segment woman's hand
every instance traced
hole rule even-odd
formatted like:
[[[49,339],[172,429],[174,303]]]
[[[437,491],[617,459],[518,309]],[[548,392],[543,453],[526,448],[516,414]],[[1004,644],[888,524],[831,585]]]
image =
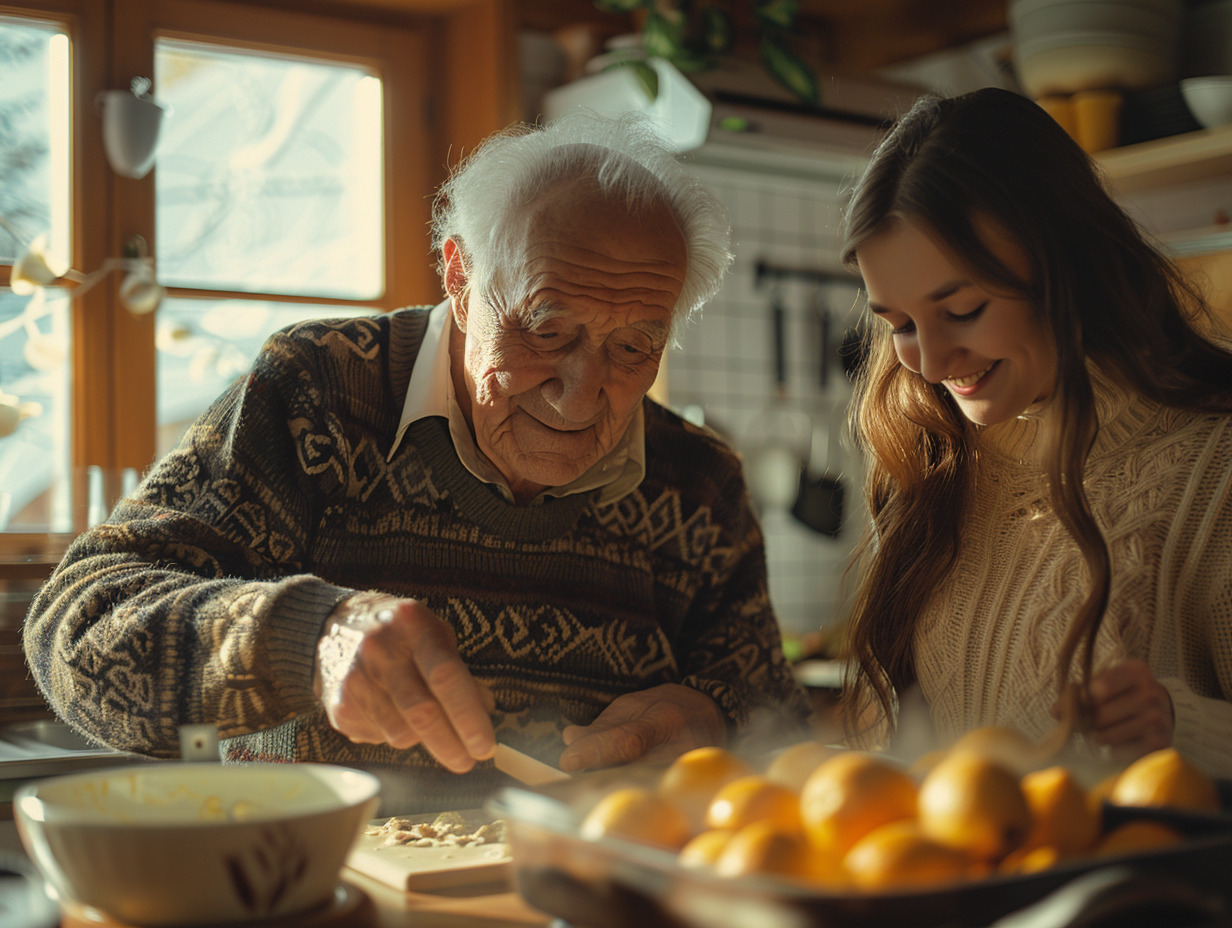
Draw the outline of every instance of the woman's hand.
[[[1089,706],[1094,738],[1100,744],[1109,746],[1118,760],[1128,761],[1172,744],[1174,729],[1174,716],[1171,698],[1166,690],[1155,678],[1147,664],[1139,660],[1125,660],[1092,677],[1089,689]]]
[[[615,766],[638,760],[667,762],[694,747],[726,744],[726,723],[715,701],[698,690],[679,684],[664,684],[618,697],[589,726],[567,726],[562,733],[567,748],[560,757],[560,769],[570,772],[593,768]]]
[[[458,773],[469,771],[477,760],[491,758],[496,746],[490,715],[493,708],[492,693],[474,679],[458,655],[454,630],[427,607],[416,600],[387,597],[356,596],[341,603],[327,620],[318,646],[314,685],[333,727],[355,743],[386,743],[401,750],[421,743],[447,768]]]

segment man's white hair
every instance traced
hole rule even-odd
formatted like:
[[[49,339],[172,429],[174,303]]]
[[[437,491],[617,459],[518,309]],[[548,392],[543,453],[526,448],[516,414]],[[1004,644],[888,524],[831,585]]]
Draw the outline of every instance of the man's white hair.
[[[730,218],[724,204],[691,172],[684,167],[643,115],[635,114],[610,117],[579,109],[542,126],[519,125],[491,136],[466,158],[439,190],[433,208],[432,244],[438,255],[446,239],[453,238],[465,256],[469,285],[480,294],[500,294],[507,305],[522,306],[527,296],[524,269],[525,238],[517,219],[526,207],[557,184],[580,177],[592,177],[607,197],[622,197],[632,210],[659,201],[672,211],[685,239],[688,254],[685,281],[673,314],[673,323],[690,316],[718,291],[730,262]]]

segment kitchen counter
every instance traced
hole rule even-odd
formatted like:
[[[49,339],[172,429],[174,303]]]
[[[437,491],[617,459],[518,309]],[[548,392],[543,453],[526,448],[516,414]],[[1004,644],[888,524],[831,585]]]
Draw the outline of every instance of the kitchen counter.
[[[343,875],[344,890],[357,893],[361,903],[339,919],[324,918],[306,923],[295,918],[277,921],[278,928],[298,928],[302,925],[323,928],[529,928],[542,928],[551,924],[551,917],[528,906],[515,891],[503,884],[497,884],[436,892],[402,892],[347,869]],[[118,924],[89,913],[65,912],[60,928],[121,928]],[[25,855],[12,817],[0,822],[0,849]],[[247,928],[262,928],[259,922]]]

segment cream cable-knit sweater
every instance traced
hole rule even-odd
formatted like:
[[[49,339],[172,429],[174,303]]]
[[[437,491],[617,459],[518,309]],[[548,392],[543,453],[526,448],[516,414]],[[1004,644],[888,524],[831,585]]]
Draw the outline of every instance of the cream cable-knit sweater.
[[[1232,480],[1232,416],[1163,408],[1143,399],[1119,396],[1097,382],[1100,433],[1088,461],[1085,483],[1095,517],[1109,544],[1112,563],[1111,597],[1096,649],[1095,671],[1128,657],[1146,661],[1172,698],[1175,715],[1174,746],[1211,773],[1232,777]],[[956,565],[926,613],[916,640],[916,671],[938,735],[944,740],[979,725],[1010,725],[1038,738],[1054,724],[1056,662],[1066,627],[1085,595],[1084,572],[1076,545],[1052,514],[1037,436],[1041,420],[1021,419],[983,431],[975,500],[965,524]]]

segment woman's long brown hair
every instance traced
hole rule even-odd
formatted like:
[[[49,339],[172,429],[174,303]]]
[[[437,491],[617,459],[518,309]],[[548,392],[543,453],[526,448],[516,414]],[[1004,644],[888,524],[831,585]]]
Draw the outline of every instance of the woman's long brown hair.
[[[1047,463],[1052,508],[1082,553],[1088,589],[1058,656],[1058,695],[1072,678],[1076,659],[1083,688],[1091,676],[1094,641],[1108,601],[1111,582],[1109,553],[1083,488],[1085,462],[1099,427],[1087,361],[1123,387],[1170,406],[1232,411],[1232,355],[1201,336],[1194,324],[1216,326],[1200,294],[1109,196],[1092,161],[1040,107],[1013,92],[989,88],[949,99],[926,94],[897,122],[854,187],[845,218],[843,259],[857,269],[859,245],[897,219],[915,220],[930,229],[983,282],[1031,300],[1057,347],[1058,373],[1049,413],[1053,429]],[[842,704],[849,737],[859,742],[870,724],[895,726],[895,700],[916,682],[913,643],[928,598],[953,567],[972,482],[975,429],[942,386],[929,383],[899,363],[885,325],[867,326],[866,359],[856,375],[851,421],[868,464],[865,489],[873,524],[857,551],[858,587],[846,628],[847,655],[855,662],[855,676]],[[1020,246],[1028,259],[1029,279],[1021,280],[995,256],[977,231],[976,220],[993,220]]]

